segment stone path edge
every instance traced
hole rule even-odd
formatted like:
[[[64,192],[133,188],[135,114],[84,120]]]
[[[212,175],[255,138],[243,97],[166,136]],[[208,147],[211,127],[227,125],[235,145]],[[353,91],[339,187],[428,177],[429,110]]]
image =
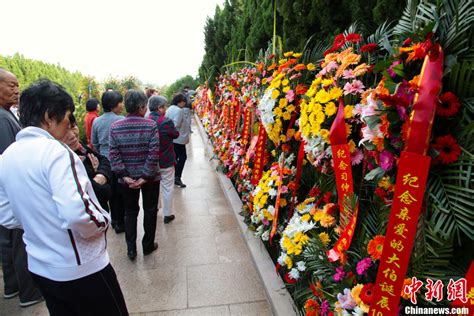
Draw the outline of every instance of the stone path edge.
[[[242,202],[231,181],[221,172],[216,172],[220,185],[230,205],[241,232],[263,284],[266,292],[273,315],[280,316],[296,315],[296,308],[293,301],[282,280],[275,270],[275,266],[261,240],[257,237],[249,230],[239,214],[242,209]],[[194,117],[206,150],[211,158],[213,155],[213,149],[208,137],[200,120],[195,112]],[[217,162],[211,159],[211,164],[217,168]]]

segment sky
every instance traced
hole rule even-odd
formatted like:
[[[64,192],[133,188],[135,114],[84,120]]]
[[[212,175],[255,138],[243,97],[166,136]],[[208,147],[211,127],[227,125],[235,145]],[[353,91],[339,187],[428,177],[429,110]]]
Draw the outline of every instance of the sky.
[[[146,84],[162,85],[169,84],[186,75],[196,76],[204,54],[204,27],[207,17],[213,17],[217,5],[222,6],[224,0],[35,0],[1,1],[0,55],[7,56],[17,52],[29,58],[60,65],[71,71],[79,71],[85,75],[91,75],[101,81],[111,76],[121,78],[131,74]]]

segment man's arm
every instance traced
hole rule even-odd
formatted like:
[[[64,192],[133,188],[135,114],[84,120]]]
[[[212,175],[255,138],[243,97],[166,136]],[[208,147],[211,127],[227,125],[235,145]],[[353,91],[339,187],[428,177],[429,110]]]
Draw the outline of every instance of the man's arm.
[[[2,154],[11,143],[15,142],[16,131],[9,120],[5,118],[0,118],[0,136],[1,134],[0,141],[0,154]]]

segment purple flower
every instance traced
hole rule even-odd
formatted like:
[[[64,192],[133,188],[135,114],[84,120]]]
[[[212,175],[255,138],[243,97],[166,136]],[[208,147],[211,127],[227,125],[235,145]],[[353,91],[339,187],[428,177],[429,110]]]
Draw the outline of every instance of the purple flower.
[[[321,305],[320,308],[321,308],[320,311],[320,315],[322,316],[326,316],[329,312],[330,305],[329,304],[328,300],[324,300]]]
[[[357,263],[356,270],[358,275],[362,275],[366,274],[367,270],[372,266],[372,262],[371,258],[368,257],[361,260]]]
[[[343,309],[351,310],[355,308],[357,305],[357,304],[353,298],[352,299],[351,290],[347,288],[345,289],[344,290],[344,294],[339,293],[337,294],[337,298],[339,303],[339,307]]]
[[[385,171],[389,171],[393,168],[394,162],[394,158],[393,154],[389,151],[388,150],[384,150],[380,155],[380,167]]]
[[[336,274],[334,274],[333,278],[336,282],[340,282],[346,275],[346,274],[343,267],[342,266],[337,268],[336,269]]]

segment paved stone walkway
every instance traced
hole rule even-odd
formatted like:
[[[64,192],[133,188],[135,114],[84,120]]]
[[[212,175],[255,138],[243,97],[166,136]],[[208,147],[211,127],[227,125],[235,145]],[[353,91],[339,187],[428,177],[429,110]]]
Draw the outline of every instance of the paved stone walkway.
[[[271,315],[265,292],[240,232],[235,218],[219,185],[217,177],[209,162],[209,157],[205,156],[204,144],[195,125],[194,132],[191,136],[191,141],[187,148],[188,158],[183,175],[183,182],[187,184],[186,189],[175,188],[174,208],[177,219],[167,225],[163,224],[163,214],[159,211],[157,231],[158,251],[144,258],[140,248],[135,262],[128,261],[123,234],[117,235],[111,229],[108,234],[108,248],[112,264],[117,273],[130,314],[141,315],[179,316],[196,315]],[[44,303],[24,309],[20,308],[18,298],[7,300],[3,299],[3,279],[0,279],[0,315],[49,315]]]

